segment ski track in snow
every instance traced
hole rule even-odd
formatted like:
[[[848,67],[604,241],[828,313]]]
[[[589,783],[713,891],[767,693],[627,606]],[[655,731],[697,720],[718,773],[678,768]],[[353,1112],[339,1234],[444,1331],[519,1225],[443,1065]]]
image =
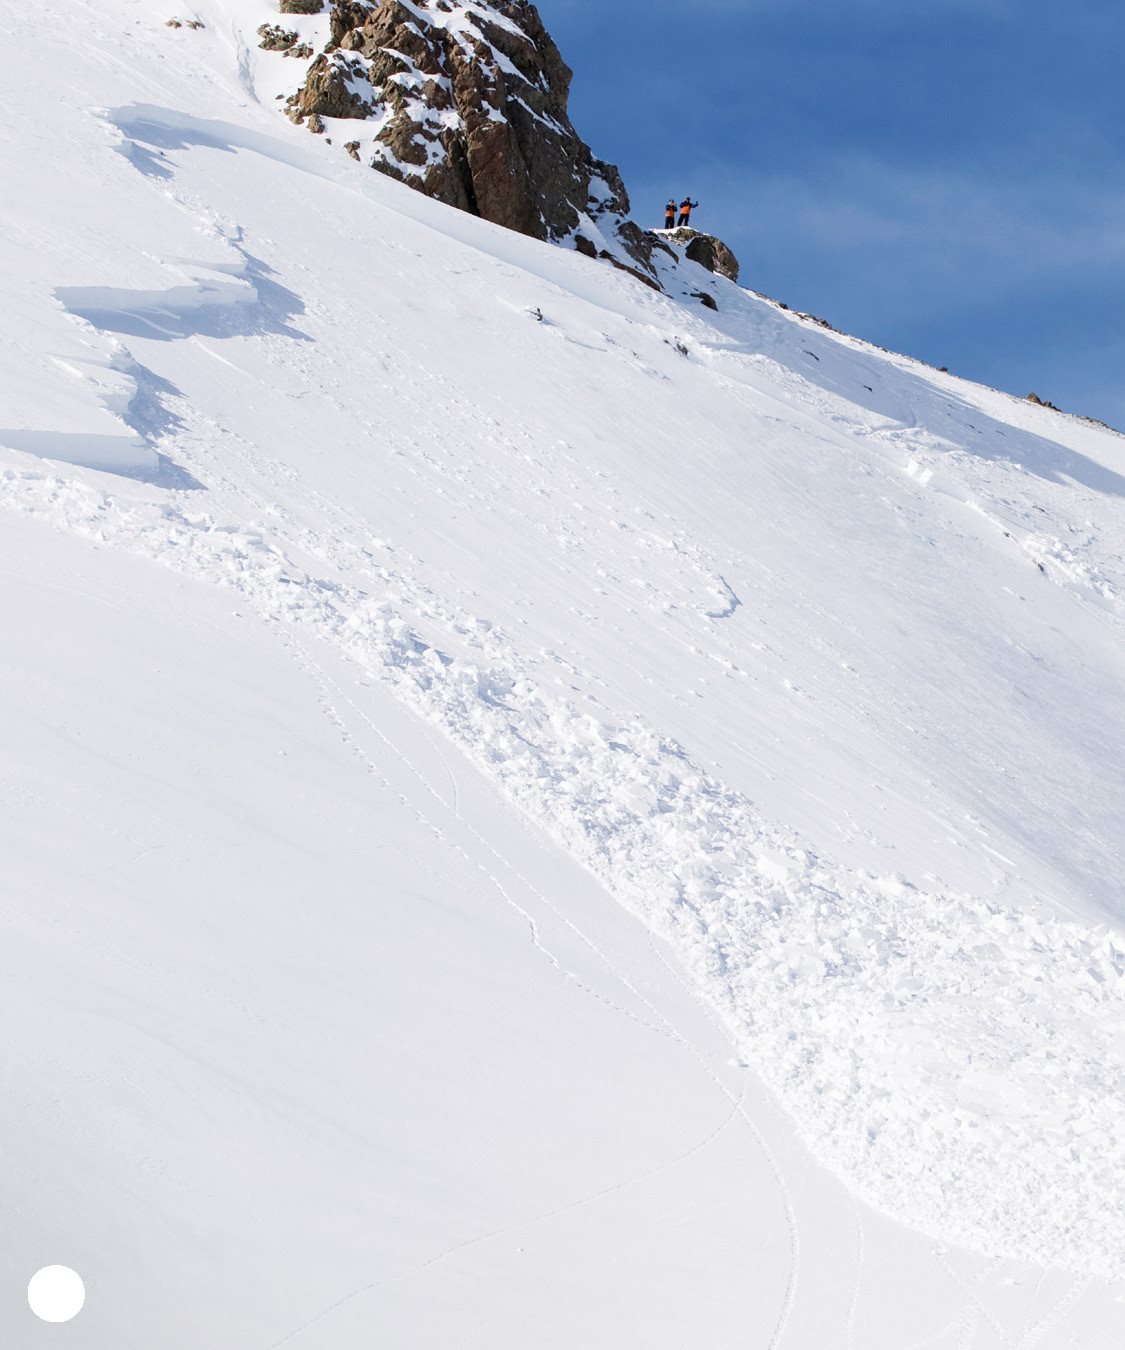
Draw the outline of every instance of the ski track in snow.
[[[667,1161],[569,1203],[520,1222],[504,1226],[448,1247],[406,1271],[362,1286],[344,1295],[272,1346],[271,1350],[291,1342],[358,1298],[416,1275],[459,1253],[498,1238],[519,1233],[651,1179],[695,1156],[718,1138],[737,1117],[748,1126],[764,1154],[780,1190],[792,1236],[790,1277],[770,1345],[771,1350],[779,1346],[794,1302],[798,1261],[795,1217],[788,1188],[770,1149],[746,1112],[742,1099],[734,1095],[712,1070],[697,1047],[682,1036],[670,1022],[577,925],[560,913],[545,895],[516,871],[513,879],[588,947],[618,982],[650,1011],[654,1021],[641,1020],[628,1008],[606,999],[566,966],[542,940],[539,923],[515,899],[501,878],[443,832],[412,798],[398,792],[397,797],[436,838],[483,872],[488,884],[528,927],[533,945],[562,976],[577,985],[583,993],[658,1035],[666,1036],[687,1049],[728,1102],[730,1110],[701,1141]],[[392,756],[405,766],[423,793],[434,798],[440,807],[457,816],[456,806],[442,801],[427,776],[414,766],[344,690],[318,665],[290,632],[282,629],[282,638],[291,655],[323,691],[322,708],[352,749],[363,758],[369,771],[390,786],[364,751],[338,706],[342,701]],[[511,864],[470,825],[461,822],[478,846],[495,858],[498,865],[512,872]],[[457,1344],[468,1346],[495,1318],[469,1331]],[[680,977],[667,967],[681,984]]]
[[[1033,1350],[1043,1342],[1047,1336],[1071,1314],[1094,1284],[1092,1280],[1083,1278],[1073,1278],[1069,1288],[1053,1307],[1022,1335],[1016,1343],[1015,1350]]]
[[[866,1254],[865,1249],[866,1238],[862,1215],[853,1201],[854,1218],[856,1227],[856,1253],[855,1258],[856,1272],[845,1323],[846,1350],[855,1350],[856,1319],[858,1314]]]
[[[800,1261],[800,1241],[793,1199],[776,1157],[743,1103],[712,1069],[701,1049],[681,1034],[666,1017],[574,922],[560,912],[545,894],[526,879],[471,825],[461,822],[479,847],[513,875],[521,890],[530,892],[555,920],[581,941],[624,989],[647,1009],[653,1020],[645,1020],[621,1004],[608,1000],[567,967],[542,941],[540,927],[499,878],[438,828],[412,800],[400,795],[400,801],[445,844],[483,872],[490,885],[529,928],[533,945],[561,975],[578,986],[586,995],[607,1006],[618,1015],[640,1022],[647,1030],[675,1041],[693,1057],[716,1090],[731,1104],[728,1114],[701,1142],[667,1162],[562,1207],[450,1247],[414,1269],[422,1270],[456,1253],[501,1236],[522,1231],[647,1180],[693,1157],[716,1139],[736,1116],[746,1126],[777,1184],[789,1234],[790,1260],[789,1277],[768,1350],[779,1350],[795,1303]],[[422,791],[448,810],[428,778],[410,762],[345,691],[290,639],[290,649],[322,688],[330,686],[336,699],[348,704],[353,713],[393,756],[404,764]],[[330,697],[323,702],[327,714],[361,755],[359,744]],[[303,1330],[360,1296],[392,1281],[384,1281],[357,1289],[300,1329]],[[651,951],[679,985],[689,988],[654,945]],[[376,766],[367,760],[369,771],[377,773]]]

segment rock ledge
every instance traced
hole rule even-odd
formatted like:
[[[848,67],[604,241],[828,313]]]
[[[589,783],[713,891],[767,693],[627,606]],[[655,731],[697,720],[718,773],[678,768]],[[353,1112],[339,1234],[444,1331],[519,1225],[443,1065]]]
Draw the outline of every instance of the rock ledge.
[[[669,230],[660,230],[654,232],[659,239],[684,247],[684,256],[702,265],[708,270],[734,282],[738,281],[740,265],[736,257],[726,244],[716,237],[687,226]]]

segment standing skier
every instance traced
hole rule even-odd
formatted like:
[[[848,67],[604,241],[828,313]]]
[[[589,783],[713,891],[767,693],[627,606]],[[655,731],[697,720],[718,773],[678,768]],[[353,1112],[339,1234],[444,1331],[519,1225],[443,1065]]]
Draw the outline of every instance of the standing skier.
[[[674,198],[670,198],[667,202],[665,216],[665,229],[669,230],[674,228],[676,219],[676,203]]]
[[[690,222],[691,211],[699,206],[698,201],[692,201],[689,196],[685,198],[680,204],[678,226],[685,227],[689,226]]]

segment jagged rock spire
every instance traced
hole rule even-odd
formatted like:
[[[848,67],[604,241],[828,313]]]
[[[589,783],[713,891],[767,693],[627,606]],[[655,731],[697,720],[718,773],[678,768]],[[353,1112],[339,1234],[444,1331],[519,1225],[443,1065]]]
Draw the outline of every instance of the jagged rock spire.
[[[330,42],[313,61],[302,86],[289,101],[290,116],[320,128],[324,119],[343,118],[357,123],[347,148],[358,158],[437,199],[533,237],[572,244],[588,254],[609,258],[655,285],[651,257],[654,240],[628,219],[629,200],[617,168],[595,158],[570,121],[567,108],[571,74],[531,0],[336,0],[330,14]]]

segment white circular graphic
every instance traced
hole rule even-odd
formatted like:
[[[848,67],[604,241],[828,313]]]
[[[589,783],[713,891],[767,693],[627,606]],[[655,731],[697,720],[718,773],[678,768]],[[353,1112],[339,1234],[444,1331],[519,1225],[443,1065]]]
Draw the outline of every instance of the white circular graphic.
[[[32,1278],[28,1287],[28,1302],[34,1314],[43,1321],[53,1323],[62,1323],[72,1320],[82,1309],[85,1299],[85,1289],[82,1279],[75,1271],[65,1266],[55,1265],[42,1268]]]

